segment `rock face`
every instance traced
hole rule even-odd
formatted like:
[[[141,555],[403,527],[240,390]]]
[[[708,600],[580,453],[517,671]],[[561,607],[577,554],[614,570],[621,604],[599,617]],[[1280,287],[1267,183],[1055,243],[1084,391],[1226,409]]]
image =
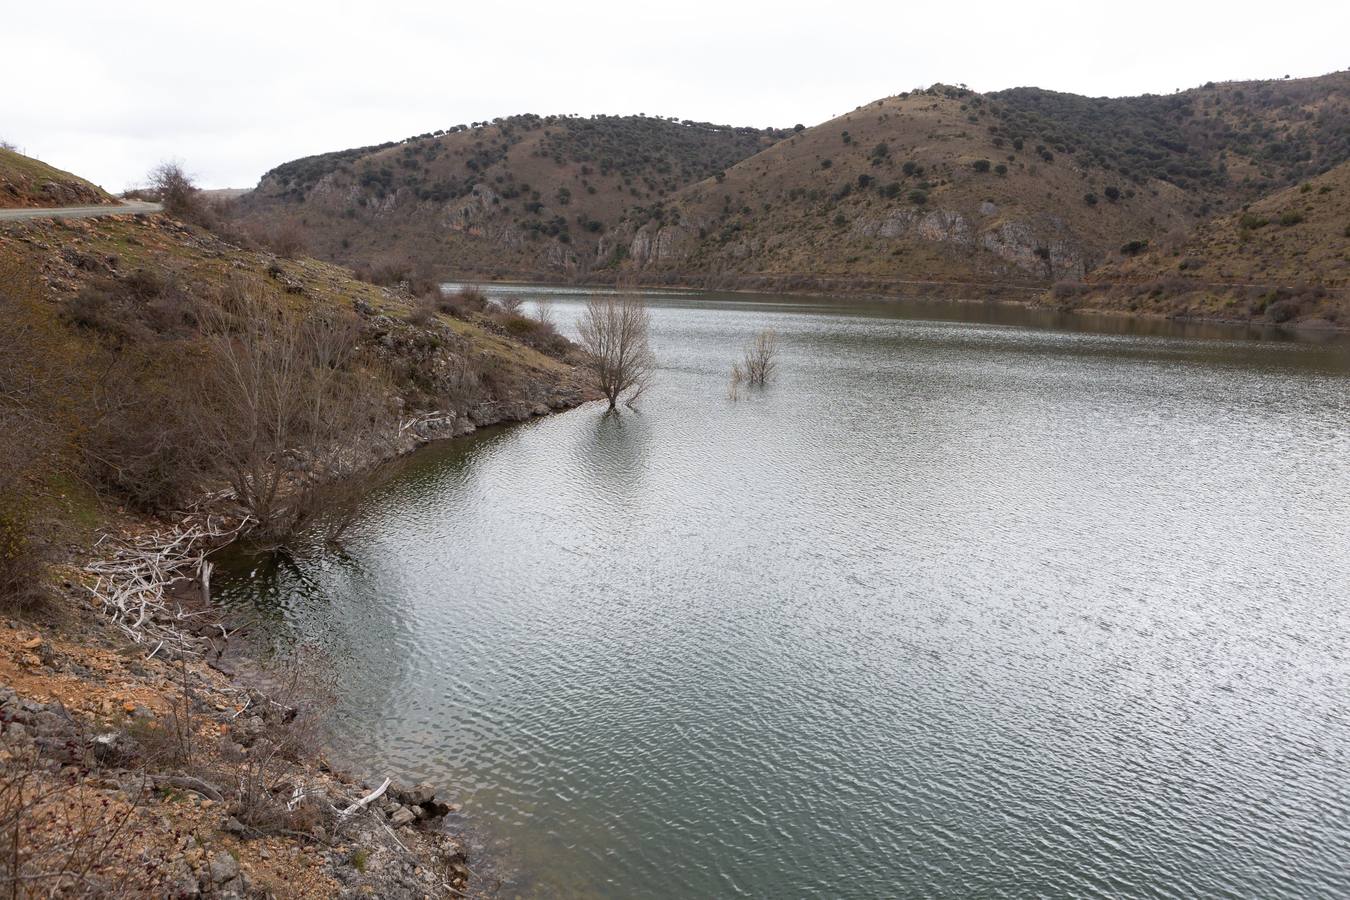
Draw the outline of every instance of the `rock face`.
[[[649,223],[638,230],[631,240],[628,250],[629,258],[641,265],[652,263],[668,263],[683,259],[691,250],[696,234],[691,228],[682,224],[661,225]]]
[[[980,216],[993,221],[976,224],[958,210],[942,208],[933,210],[903,209],[891,211],[883,216],[858,218],[853,225],[854,231],[863,236],[884,239],[915,238],[973,252],[984,250],[1026,272],[1042,277],[1081,277],[1088,268],[1083,253],[1072,239],[1061,221],[1049,219],[1035,227],[1024,221],[997,218],[999,210],[994,203],[986,201],[980,204]]]

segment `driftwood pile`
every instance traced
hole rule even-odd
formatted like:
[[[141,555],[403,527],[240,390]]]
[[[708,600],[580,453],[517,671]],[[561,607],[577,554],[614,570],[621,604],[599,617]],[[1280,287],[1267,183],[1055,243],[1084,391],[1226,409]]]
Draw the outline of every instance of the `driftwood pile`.
[[[246,527],[248,519],[229,524],[219,518],[208,515],[202,518],[188,517],[168,529],[127,539],[105,534],[94,545],[101,555],[83,568],[94,579],[88,590],[115,626],[137,644],[151,645],[150,658],[166,649],[178,654],[200,653],[201,639],[194,636],[188,627],[189,620],[204,613],[209,594],[211,566],[207,553],[227,542]],[[173,586],[195,581],[200,582],[203,603],[190,609],[170,591]]]

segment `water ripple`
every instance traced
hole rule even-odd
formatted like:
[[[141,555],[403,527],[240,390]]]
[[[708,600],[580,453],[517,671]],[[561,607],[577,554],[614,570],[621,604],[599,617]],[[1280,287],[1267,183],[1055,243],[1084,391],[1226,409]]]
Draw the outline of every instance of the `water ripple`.
[[[226,598],[261,607],[278,636],[318,640],[329,650],[348,697],[333,726],[348,760],[460,787],[467,812],[508,840],[522,896],[1315,897],[1350,894],[1346,599],[1350,594],[1350,363],[1344,347],[1247,340],[1217,333],[1032,328],[963,306],[947,321],[864,307],[842,310],[747,298],[719,305],[669,294],[654,309],[661,382],[639,414],[584,409],[431,451],[369,506],[344,559],[312,558],[299,569],[223,581]],[[726,370],[746,337],[771,323],[783,344],[780,382],[738,404],[724,400]],[[574,293],[540,293],[567,326],[579,307]]]

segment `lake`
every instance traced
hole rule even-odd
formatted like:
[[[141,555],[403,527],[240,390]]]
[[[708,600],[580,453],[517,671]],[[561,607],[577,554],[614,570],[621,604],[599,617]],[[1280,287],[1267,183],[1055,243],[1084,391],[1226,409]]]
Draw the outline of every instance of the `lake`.
[[[269,640],[318,644],[343,691],[333,726],[339,756],[364,774],[449,786],[470,821],[500,843],[512,897],[1325,897],[1350,893],[1350,347],[1343,338],[1301,339],[1261,330],[1076,316],[1004,306],[660,293],[651,297],[657,381],[638,409],[609,414],[595,405],[426,449],[371,499],[341,553],[316,552],[266,575],[221,577],[222,600],[259,613]],[[727,374],[741,347],[766,326],[780,336],[779,378],[732,402]],[[586,295],[565,288],[492,288],[551,306],[560,328],[571,335]]]

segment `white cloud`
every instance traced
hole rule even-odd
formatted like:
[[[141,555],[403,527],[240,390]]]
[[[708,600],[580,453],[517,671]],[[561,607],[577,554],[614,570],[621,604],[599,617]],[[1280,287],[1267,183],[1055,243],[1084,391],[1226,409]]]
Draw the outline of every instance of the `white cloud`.
[[[134,183],[160,158],[181,158],[206,186],[249,186],[270,166],[302,155],[398,138],[458,123],[517,113],[647,113],[749,125],[813,124],[877,98],[936,81],[963,82],[981,91],[1030,84],[1092,95],[1161,93],[1213,80],[1318,75],[1349,65],[1350,4],[1296,0],[1283,4],[1158,2],[1103,4],[1054,2],[870,3],[856,0],[762,3],[692,0],[660,6],[610,0],[580,4],[549,2],[476,3],[387,0],[381,3],[245,2],[206,5],[145,0],[119,4],[51,0],[5,10],[6,53],[0,60],[0,134],[52,163],[116,189]]]

